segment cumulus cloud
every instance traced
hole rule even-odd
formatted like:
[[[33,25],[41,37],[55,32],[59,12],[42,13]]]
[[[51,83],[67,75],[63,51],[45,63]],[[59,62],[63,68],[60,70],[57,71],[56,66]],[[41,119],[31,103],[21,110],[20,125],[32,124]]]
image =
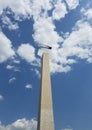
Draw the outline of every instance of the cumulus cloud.
[[[59,20],[64,17],[67,12],[65,3],[60,0],[56,0],[58,1],[56,2],[52,0],[41,0],[40,2],[37,0],[32,1],[28,0],[21,0],[17,1],[13,0],[7,0],[7,3],[6,0],[2,0],[4,1],[0,1],[0,13],[2,16],[4,9],[8,8],[8,13],[12,13],[13,11],[13,18],[14,16],[15,20],[20,21],[26,19],[34,18],[34,22],[35,22],[42,17],[44,17],[48,16],[48,11],[53,9],[54,7],[53,14],[53,19]],[[3,20],[4,25],[6,24],[10,25],[7,27],[10,29],[16,29],[18,28],[18,24],[16,23],[12,23],[10,19],[8,19],[10,18],[4,15]],[[74,0],[66,0],[67,3],[71,9],[72,9],[76,8],[79,2],[77,1],[79,0],[72,1]]]
[[[15,59],[12,61],[16,64],[19,64],[20,62],[20,61]]]
[[[32,11],[32,15],[35,22],[41,17],[43,17],[47,15],[48,13],[47,12],[53,8],[53,0],[41,0],[40,2],[37,0],[33,0],[35,1],[32,1],[31,7]]]
[[[63,49],[66,49],[66,51],[63,52],[63,51],[61,48],[61,52],[62,52],[64,53],[62,54],[69,56],[67,57],[76,56],[82,59],[86,59],[88,62],[90,57],[91,59],[92,57],[92,52],[91,54],[92,48],[92,28],[89,23],[84,21],[84,22],[81,20],[77,22],[76,25],[76,30],[72,31],[72,32],[69,37],[65,40],[62,46],[63,46]]]
[[[55,46],[55,43],[53,44],[52,45],[52,50],[49,52],[50,56],[50,60],[51,72],[55,73],[56,72],[67,72],[71,70],[71,65],[77,62],[77,59],[85,59],[87,62],[92,63],[92,52],[91,54],[92,50],[92,26],[89,21],[85,20],[83,17],[82,19],[78,20],[75,25],[71,33],[66,33],[68,34],[63,41],[62,46],[61,43],[59,44],[58,45],[60,45],[60,46]],[[41,56],[43,52],[42,50],[39,50],[38,55],[40,55]],[[56,42],[56,45],[58,44]]]
[[[32,89],[32,85],[30,84],[28,84],[24,87],[27,89]]]
[[[92,8],[89,8],[85,9],[87,8],[82,8],[81,11],[84,15],[85,16],[86,16],[88,20],[92,19]]]
[[[14,122],[13,123],[6,126],[5,126],[1,124],[0,125],[0,130],[36,130],[37,126],[37,121],[33,119],[29,120],[28,120],[24,118],[20,119],[19,119]]]
[[[3,99],[4,101],[4,98],[0,93],[0,103]]]
[[[55,5],[55,9],[53,11],[53,17],[52,15],[53,19],[54,20],[60,20],[60,19],[65,17],[65,14],[67,14],[67,11],[65,3],[59,0],[59,2],[58,0],[56,4]]]
[[[12,22],[10,18],[6,16],[2,16],[1,21],[2,19],[3,27],[5,27],[11,30],[15,30],[19,28],[17,23],[13,22]]]
[[[40,72],[36,69],[34,70],[35,72],[39,79],[40,77],[41,79],[41,75]]]
[[[65,0],[68,5],[69,9],[75,9],[79,4],[79,0]]]
[[[58,46],[57,42],[58,43],[63,41],[62,37],[58,36],[60,35],[55,31],[55,25],[53,23],[52,19],[48,17],[49,18],[41,18],[37,21],[34,23],[33,28],[34,26],[34,31],[35,31],[33,36],[35,41],[39,43],[44,44],[56,46]],[[49,32],[49,36],[48,34]]]
[[[61,53],[62,53],[61,49],[62,47],[59,47],[59,44],[66,42],[65,41],[60,34],[58,34],[57,30],[56,32],[56,27],[54,23],[54,20],[60,20],[60,19],[65,17],[65,13],[66,14],[68,13],[66,7],[65,3],[59,0],[55,3],[54,4],[54,8],[52,14],[53,15],[49,17],[49,15],[46,11],[44,12],[38,13],[38,17],[36,17],[37,19],[35,20],[34,18],[34,22],[35,21],[33,26],[34,30],[34,32],[33,37],[35,41],[39,44],[44,44],[51,45],[53,49],[52,50],[50,53],[50,58],[51,72],[55,73],[56,72],[67,72],[71,70],[71,69],[70,65],[77,62],[75,61],[77,60],[70,58],[68,58],[68,56],[63,57]],[[67,1],[67,3],[70,9],[74,9],[78,6],[79,2],[79,1],[76,0],[75,2],[73,1]],[[42,52],[40,51],[42,50],[38,51],[38,55],[40,55],[41,57]],[[64,47],[62,50],[65,51],[67,50]]]
[[[64,41],[62,45],[62,47],[55,49],[52,50],[50,54],[51,64],[51,68],[52,72],[67,72],[71,70],[71,65],[77,62],[77,59],[85,59],[87,62],[92,63],[92,28],[90,24],[89,23],[82,20],[78,20],[80,21],[77,21],[75,28],[73,30],[69,35]]]
[[[64,130],[74,130],[71,128],[63,128],[65,129],[61,129]]]
[[[17,2],[16,0],[16,2],[12,0],[12,3],[11,1],[7,1],[6,4],[5,1],[1,2],[0,9],[1,10],[7,7],[11,8],[11,9],[14,13],[17,19],[17,20],[21,18],[28,18],[32,16],[32,17],[34,21],[33,28],[34,32],[32,36],[33,36],[35,42],[36,42],[39,44],[45,44],[52,46],[53,49],[49,52],[50,54],[50,60],[51,70],[53,73],[58,72],[67,72],[71,70],[71,65],[77,62],[76,58],[83,59],[85,59],[87,62],[92,63],[92,53],[91,55],[92,49],[92,27],[90,23],[86,20],[88,20],[92,18],[92,10],[88,8],[86,12],[85,9],[81,11],[87,18],[85,21],[84,18],[82,18],[76,22],[74,27],[73,28],[71,33],[68,32],[64,34],[64,38],[58,33],[57,28],[54,22],[54,20],[58,20],[59,21],[62,17],[63,19],[67,13],[68,15],[68,11],[66,7],[66,3],[67,3],[69,10],[75,9],[79,4],[79,0],[74,0],[76,1],[70,0],[64,0],[67,2],[65,3],[64,1],[60,0],[55,1],[51,0],[43,1],[45,0],[43,0],[40,2],[37,0],[32,1],[28,0],[20,0]],[[36,66],[39,62],[35,54],[35,48],[31,45],[27,43],[25,44],[26,43],[22,44],[18,47],[17,53],[20,57],[24,59],[31,64]],[[5,17],[8,19],[4,20],[7,24],[7,21],[9,21],[9,18]],[[38,55],[41,55],[40,52],[42,50],[38,50]],[[49,15],[48,11],[51,11],[52,13],[53,14]],[[7,58],[3,59],[5,60],[0,61],[2,62],[6,60]],[[14,54],[14,52],[12,49],[12,47],[10,47],[13,52]],[[13,54],[9,56],[12,57],[10,56],[15,55]],[[17,8],[20,7],[22,8]],[[68,34],[67,36],[65,35]]]
[[[31,13],[30,0],[21,0],[17,1],[13,0],[6,0],[8,1],[4,0],[2,1],[0,1],[0,14],[2,14],[3,10],[3,9],[8,8],[10,8],[14,13],[16,17],[15,18],[17,19],[22,16],[22,18],[27,18]]]
[[[20,56],[28,62],[30,62],[30,63],[36,60],[35,54],[35,50],[34,47],[29,44],[21,44],[18,49],[17,52],[19,55]]]
[[[8,1],[4,0],[0,2],[0,14],[2,14],[3,10],[3,9],[7,8],[7,7],[11,9],[11,10],[14,14],[15,19],[18,20],[22,20],[27,18],[28,19],[32,16],[33,16],[35,20],[39,15],[42,9],[49,10],[52,8],[52,3],[51,5],[52,1],[53,0],[47,0],[45,1],[43,0],[39,2],[38,0],[31,1],[29,0],[21,0],[17,1],[13,0],[6,0]]]
[[[9,65],[8,66],[7,64],[6,69],[10,70],[14,69],[15,66]]]
[[[60,130],[73,130],[73,128],[69,125],[64,128]]]
[[[3,33],[4,32],[0,32],[0,63],[1,63],[14,56],[15,54],[14,50],[13,50],[11,42]]]
[[[6,68],[8,70],[12,70],[16,72],[21,70],[20,69],[14,65],[7,65]],[[17,62],[16,64],[18,64]]]
[[[17,78],[13,77],[9,79],[9,83],[13,83],[16,79]]]

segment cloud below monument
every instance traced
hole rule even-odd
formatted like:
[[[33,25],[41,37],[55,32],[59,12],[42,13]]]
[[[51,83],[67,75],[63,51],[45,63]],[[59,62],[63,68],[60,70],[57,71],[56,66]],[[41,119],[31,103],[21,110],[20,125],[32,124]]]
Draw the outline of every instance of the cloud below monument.
[[[1,123],[0,124],[0,130],[36,130],[37,126],[37,121],[34,119],[28,120],[24,118],[20,119],[19,119],[12,123],[5,126]]]

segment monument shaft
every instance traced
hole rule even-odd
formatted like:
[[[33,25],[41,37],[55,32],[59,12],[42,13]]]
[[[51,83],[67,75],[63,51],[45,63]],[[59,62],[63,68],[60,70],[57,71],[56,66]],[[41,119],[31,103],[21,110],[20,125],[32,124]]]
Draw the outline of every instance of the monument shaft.
[[[38,126],[37,130],[54,130],[54,123],[53,114],[52,99],[51,83],[50,76],[49,61],[49,57],[47,52],[44,52],[42,62],[42,70],[41,85],[40,100],[39,113],[38,122]]]

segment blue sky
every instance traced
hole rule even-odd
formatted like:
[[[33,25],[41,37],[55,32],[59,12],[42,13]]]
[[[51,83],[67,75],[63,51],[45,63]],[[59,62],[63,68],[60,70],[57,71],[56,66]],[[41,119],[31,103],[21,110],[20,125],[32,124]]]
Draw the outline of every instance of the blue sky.
[[[4,0],[0,2],[0,130],[36,130],[38,113],[38,107],[40,87],[41,61],[42,53],[47,50],[39,48],[40,44],[52,46],[52,50],[47,52],[49,53],[52,88],[53,96],[53,105],[55,126],[55,130],[92,130],[92,66],[92,2],[89,0],[41,0],[40,2],[37,0],[17,0],[19,1],[11,0]]]

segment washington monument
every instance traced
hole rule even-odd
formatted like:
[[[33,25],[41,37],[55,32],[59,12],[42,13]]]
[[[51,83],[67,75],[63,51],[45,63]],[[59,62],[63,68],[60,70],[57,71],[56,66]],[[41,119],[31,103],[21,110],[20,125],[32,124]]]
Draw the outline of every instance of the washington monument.
[[[54,126],[53,111],[52,97],[51,84],[50,76],[49,61],[49,56],[47,52],[44,52],[42,58],[42,67],[41,82],[41,88],[40,93],[39,108],[38,123],[37,130],[54,130]]]

